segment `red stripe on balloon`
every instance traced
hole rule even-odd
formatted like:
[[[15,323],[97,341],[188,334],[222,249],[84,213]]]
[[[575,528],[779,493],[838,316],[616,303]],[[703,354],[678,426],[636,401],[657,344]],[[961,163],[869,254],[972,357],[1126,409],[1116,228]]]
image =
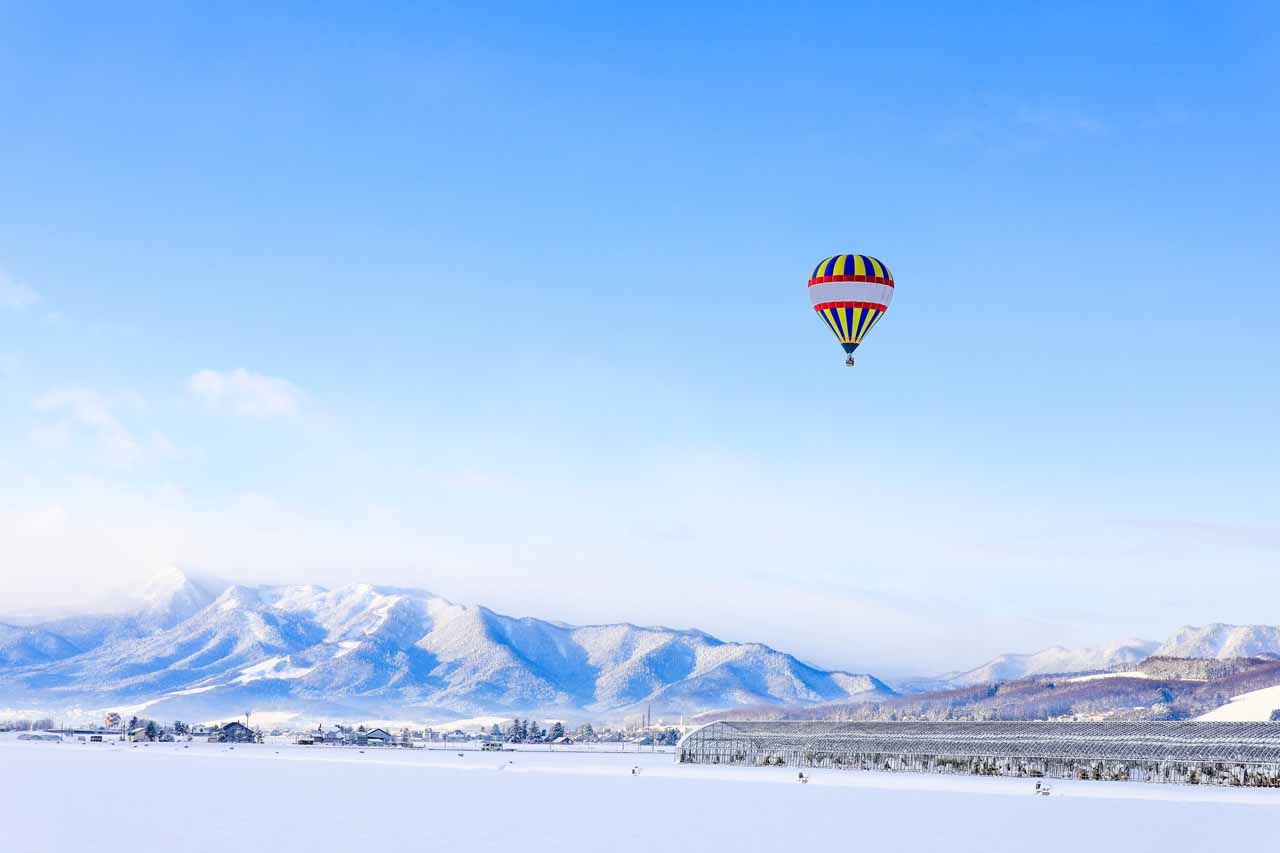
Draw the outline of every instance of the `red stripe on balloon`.
[[[821,311],[828,308],[868,308],[883,311],[887,311],[887,306],[883,304],[857,301],[841,301],[839,302],[832,302],[820,303],[813,306],[816,311]]]
[[[808,281],[808,286],[813,286],[817,284],[836,282],[864,282],[882,284],[890,287],[894,287],[894,283],[892,279],[885,278],[867,275],[840,275],[836,276],[826,276],[813,278]]]

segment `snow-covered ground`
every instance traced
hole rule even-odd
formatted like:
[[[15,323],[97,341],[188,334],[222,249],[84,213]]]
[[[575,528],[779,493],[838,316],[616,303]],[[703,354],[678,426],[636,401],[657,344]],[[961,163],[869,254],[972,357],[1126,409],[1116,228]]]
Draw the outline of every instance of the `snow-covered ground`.
[[[1200,720],[1215,721],[1266,721],[1270,719],[1272,712],[1280,708],[1280,684],[1232,697],[1229,702],[1199,717]]]
[[[28,743],[0,735],[0,809],[5,849],[21,853],[192,851],[269,851],[273,853],[344,853],[348,851],[591,851],[747,851],[869,849],[880,851],[1014,851],[1276,849],[1280,842],[1280,790],[1054,781],[1052,797],[1033,796],[1029,780],[813,770],[811,784],[799,785],[795,769],[678,766],[670,755],[524,752],[496,753],[261,745]]]

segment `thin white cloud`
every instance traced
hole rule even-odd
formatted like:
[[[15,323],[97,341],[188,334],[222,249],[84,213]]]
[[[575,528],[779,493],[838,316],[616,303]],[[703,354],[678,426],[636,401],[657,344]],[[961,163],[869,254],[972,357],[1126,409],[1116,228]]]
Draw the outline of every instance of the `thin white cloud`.
[[[40,301],[40,295],[28,285],[9,276],[0,271],[0,308],[25,308]]]
[[[964,107],[943,121],[937,136],[938,141],[944,144],[1000,151],[1033,149],[1052,144],[1062,144],[1072,139],[1103,135],[1108,132],[1108,125],[1103,119],[1072,99],[1045,98],[1017,101],[994,97]]]
[[[132,465],[146,456],[172,456],[175,452],[172,443],[163,435],[155,431],[147,441],[139,440],[115,412],[115,402],[91,389],[67,388],[52,391],[38,398],[34,404],[34,409],[48,418],[30,429],[29,437],[36,446],[46,450],[62,450],[72,447],[78,437],[87,437],[93,442],[102,461],[109,465],[122,467]],[[128,405],[141,406],[135,395],[124,395],[121,399]]]
[[[287,380],[263,375],[241,368],[227,371],[203,369],[192,375],[187,385],[191,392],[211,408],[227,410],[243,416],[264,418],[293,416],[297,414],[302,396],[301,391]]]
[[[1015,117],[1016,122],[1027,127],[1034,128],[1058,136],[1075,133],[1096,134],[1104,132],[1106,128],[1102,120],[1075,107],[1050,103],[1046,104],[1024,105],[1017,110]]]

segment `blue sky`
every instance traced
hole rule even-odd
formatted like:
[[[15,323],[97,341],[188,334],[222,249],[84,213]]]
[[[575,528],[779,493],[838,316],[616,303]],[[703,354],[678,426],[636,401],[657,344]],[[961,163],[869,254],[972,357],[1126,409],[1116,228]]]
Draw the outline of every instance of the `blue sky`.
[[[565,620],[691,624],[729,638],[765,641],[820,663],[880,672],[937,671],[1001,651],[1163,634],[1184,621],[1277,621],[1277,367],[1278,14],[1266,4],[1003,5],[697,5],[510,4],[224,7],[0,4],[0,542],[9,542],[0,608],[73,601],[175,564],[248,581],[409,582],[463,601]],[[820,258],[846,250],[877,255],[894,269],[898,296],[848,371],[836,342],[806,303],[805,275]]]

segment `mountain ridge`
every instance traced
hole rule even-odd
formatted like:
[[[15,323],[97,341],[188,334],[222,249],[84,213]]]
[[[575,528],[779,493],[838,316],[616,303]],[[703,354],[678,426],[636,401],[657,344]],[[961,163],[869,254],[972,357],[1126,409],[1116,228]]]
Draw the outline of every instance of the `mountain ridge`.
[[[1280,654],[1280,626],[1260,625],[1236,625],[1216,622],[1201,626],[1186,625],[1180,628],[1152,654],[1169,657],[1188,657],[1222,659],[1270,654]]]
[[[140,705],[152,712],[198,715],[254,707],[337,713],[413,713],[423,717],[535,711],[616,714],[645,705],[670,713],[752,704],[805,704],[892,695],[892,690],[874,676],[819,669],[761,643],[727,643],[701,631],[618,623],[576,626],[534,618],[507,616],[480,605],[459,605],[423,590],[359,583],[331,589],[313,585],[253,586],[231,584],[216,593],[173,569],[148,584],[131,612],[70,617],[0,632],[0,696],[12,702],[56,702],[68,706]]]

